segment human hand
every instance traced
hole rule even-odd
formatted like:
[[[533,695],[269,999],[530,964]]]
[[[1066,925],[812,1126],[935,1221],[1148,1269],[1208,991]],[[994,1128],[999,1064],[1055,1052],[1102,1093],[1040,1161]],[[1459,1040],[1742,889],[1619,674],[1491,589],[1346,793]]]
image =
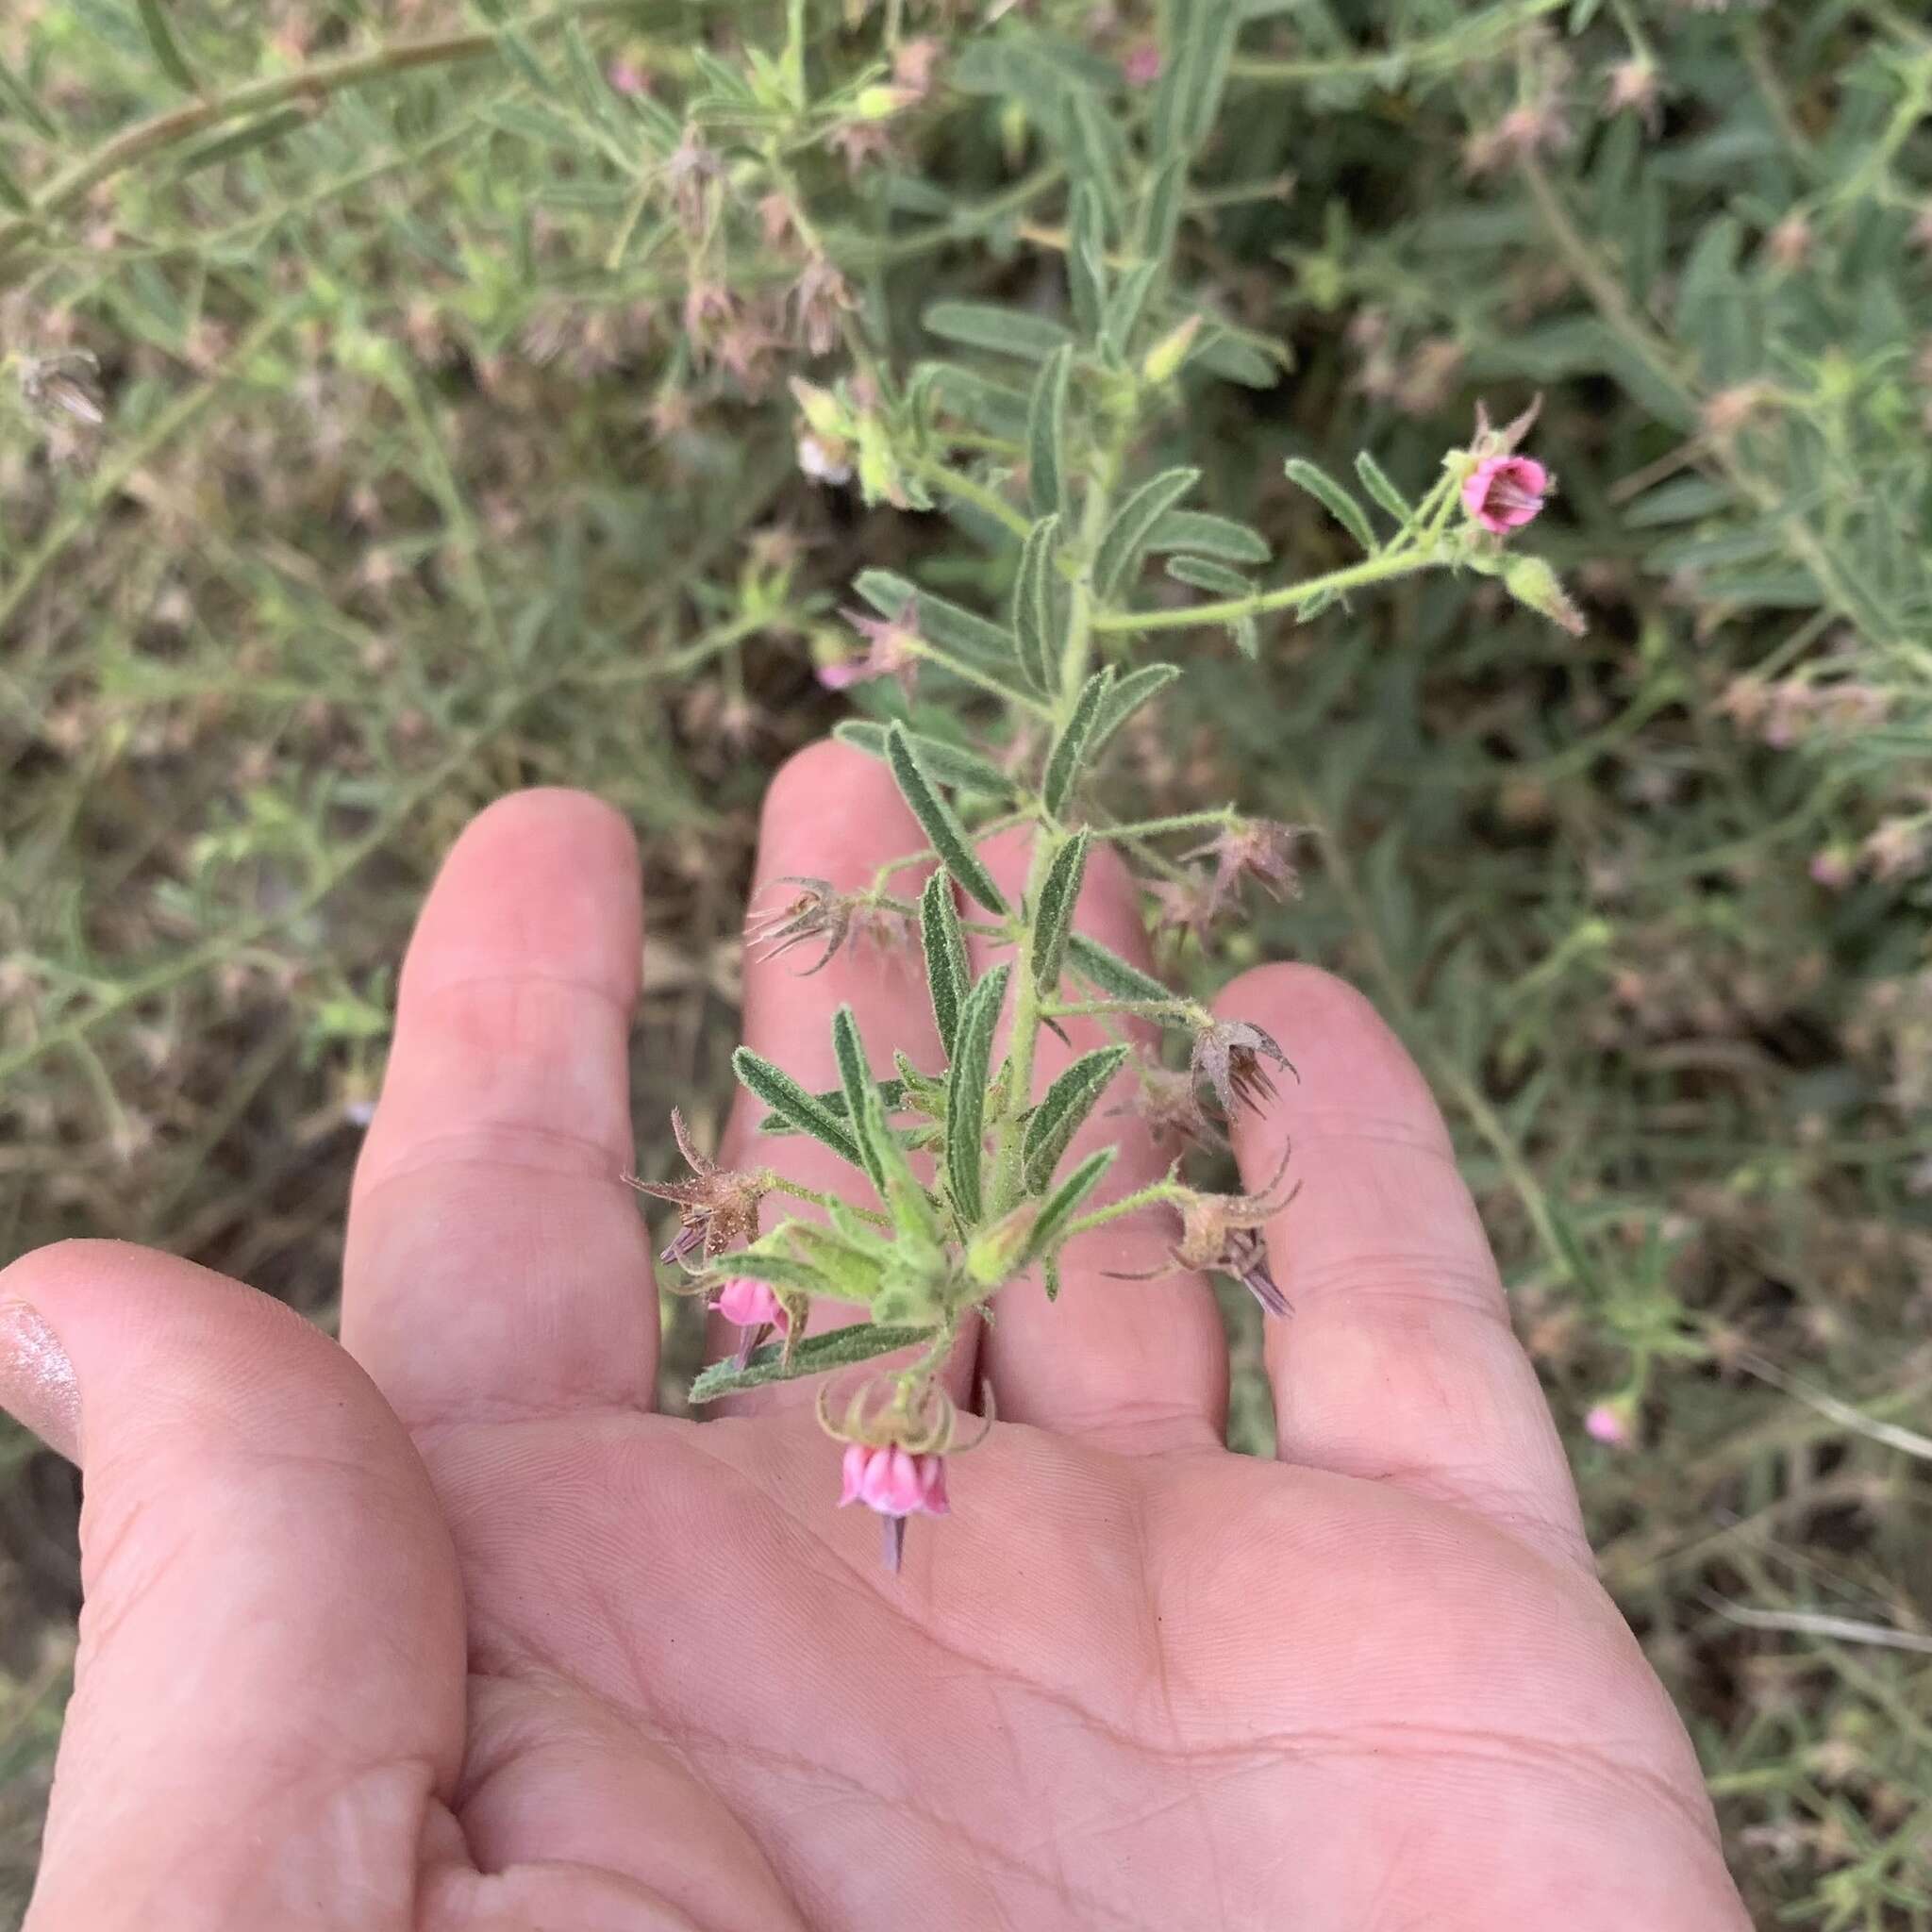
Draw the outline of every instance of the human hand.
[[[797,1384],[758,1391],[704,1425],[652,1414],[658,1321],[646,1231],[620,1177],[632,1159],[625,1041],[638,976],[639,887],[629,834],[593,801],[552,791],[505,800],[464,834],[425,907],[404,976],[392,1061],[352,1199],[341,1347],[257,1292],[165,1256],[86,1241],[30,1255],[0,1277],[8,1404],[85,1468],[83,1639],[28,1932],[247,1932],[963,1927],[1630,1928],[1702,1932],[1744,1926],[1684,1730],[1594,1574],[1560,1449],[1421,1076],[1358,995],[1315,971],[1271,966],[1238,980],[1219,1006],[1280,1038],[1302,1076],[1236,1135],[1249,1185],[1265,1186],[1290,1136],[1301,1194],[1269,1231],[1276,1276],[1297,1311],[1267,1331],[1282,1459],[1224,1452],[1225,1346],[1207,1283],[1111,1279],[1159,1256],[1162,1234],[1126,1223],[1093,1235],[1053,1307],[1032,1287],[1004,1295],[954,1393],[991,1382],[1001,1421],[953,1474],[951,1517],[917,1526],[897,1578],[878,1565],[875,1524],[834,1508],[839,1463]],[[773,962],[747,970],[746,1038],[809,1081],[832,1085],[825,1017],[849,999],[874,1054],[936,1058],[917,963],[846,950],[811,979]],[[781,773],[767,808],[760,875],[831,872],[849,884],[920,841],[881,766],[821,746]],[[1131,956],[1139,923],[1124,879],[1095,861],[1082,923]],[[1158,1174],[1163,1159],[1134,1123],[1114,1119],[1117,1190]],[[756,1157],[827,1186],[838,1164],[809,1142],[778,1141]],[[757,1108],[741,1099],[725,1152],[749,1159]]]

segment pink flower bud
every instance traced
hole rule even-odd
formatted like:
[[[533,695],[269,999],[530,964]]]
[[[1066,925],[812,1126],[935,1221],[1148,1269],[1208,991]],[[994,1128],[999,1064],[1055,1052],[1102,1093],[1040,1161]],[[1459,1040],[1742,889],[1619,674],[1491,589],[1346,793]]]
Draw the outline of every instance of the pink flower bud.
[[[727,1281],[718,1296],[716,1305],[720,1313],[741,1328],[756,1328],[767,1325],[774,1326],[781,1335],[789,1331],[789,1317],[771,1288],[766,1283],[744,1277],[735,1277]]]
[[[1128,86],[1136,88],[1150,87],[1160,78],[1162,61],[1159,44],[1153,40],[1142,40],[1129,48],[1122,60],[1123,78]]]
[[[1612,1448],[1626,1448],[1632,1441],[1631,1421],[1624,1405],[1614,1401],[1599,1401],[1589,1409],[1584,1420],[1584,1431],[1594,1441]]]
[[[1485,458],[1474,466],[1461,487],[1464,507],[1476,523],[1491,533],[1503,534],[1526,525],[1541,511],[1549,484],[1549,474],[1543,465],[1532,458],[1508,454]]]

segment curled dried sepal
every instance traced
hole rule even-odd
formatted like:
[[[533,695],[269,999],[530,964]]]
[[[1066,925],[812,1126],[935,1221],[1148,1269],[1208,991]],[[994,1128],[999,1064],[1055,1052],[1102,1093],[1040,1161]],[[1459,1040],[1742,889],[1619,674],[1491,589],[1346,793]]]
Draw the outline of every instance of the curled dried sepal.
[[[694,1145],[679,1110],[673,1109],[670,1124],[680,1152],[693,1172],[690,1180],[652,1183],[625,1175],[626,1183],[645,1194],[675,1204],[683,1210],[679,1231],[660,1253],[659,1261],[684,1263],[700,1251],[708,1263],[737,1245],[747,1245],[758,1239],[759,1204],[769,1186],[762,1174],[721,1169]]]
[[[1270,1061],[1294,1074],[1293,1065],[1269,1033],[1246,1021],[1224,1021],[1212,1023],[1196,1036],[1190,1066],[1195,1083],[1206,1082],[1215,1096],[1224,1119],[1231,1120],[1243,1105],[1259,1113],[1277,1090],[1263,1061]]]
[[[1267,1188],[1244,1194],[1185,1193],[1175,1205],[1182,1223],[1181,1235],[1171,1253],[1177,1269],[1208,1270],[1227,1274],[1246,1287],[1268,1315],[1286,1316],[1291,1307],[1272,1276],[1262,1230],[1293,1198],[1299,1186],[1281,1191],[1290,1158],[1290,1148],[1284,1146],[1280,1164]]]
[[[1139,1090],[1131,1099],[1108,1111],[1108,1118],[1131,1115],[1141,1119],[1158,1146],[1168,1148],[1186,1141],[1205,1147],[1224,1147],[1225,1140],[1200,1104],[1195,1074],[1149,1065],[1141,1067]]]
[[[788,874],[773,882],[772,890],[792,885],[801,889],[782,905],[751,914],[745,928],[746,946],[766,948],[759,957],[769,961],[800,945],[823,938],[825,942],[821,956],[800,976],[810,976],[823,969],[846,941],[852,929],[857,895],[839,893],[827,879]]]
[[[1280,901],[1295,895],[1300,890],[1299,873],[1294,862],[1295,845],[1303,829],[1277,822],[1257,819],[1234,821],[1208,842],[1183,855],[1185,860],[1210,857],[1214,860],[1213,895],[1222,904],[1232,898],[1243,876],[1252,877],[1271,896]]]
[[[1204,946],[1209,932],[1226,906],[1213,875],[1199,870],[1189,870],[1177,878],[1155,880],[1146,887],[1154,905],[1153,928],[1157,934],[1172,934],[1182,942],[1191,935]]]

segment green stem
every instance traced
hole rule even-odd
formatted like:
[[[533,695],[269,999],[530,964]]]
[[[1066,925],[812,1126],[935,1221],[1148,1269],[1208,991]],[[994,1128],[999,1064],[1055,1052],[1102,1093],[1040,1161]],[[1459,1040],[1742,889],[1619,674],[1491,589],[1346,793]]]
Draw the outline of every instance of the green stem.
[[[1126,841],[1188,831],[1224,828],[1237,823],[1238,815],[1231,807],[1195,812],[1176,814],[1109,826],[1090,826],[1091,836],[1096,840]]]
[[[1304,59],[1238,58],[1229,65],[1230,79],[1274,83],[1317,81],[1356,76],[1374,77],[1392,72],[1404,75],[1457,68],[1491,51],[1489,43],[1507,44],[1523,25],[1572,4],[1570,0],[1510,0],[1439,34],[1409,43],[1344,56]]]
[[[1241,598],[1170,609],[1103,614],[1093,620],[1093,629],[1104,632],[1138,633],[1151,630],[1224,625],[1241,619],[1300,606],[1324,593],[1337,593],[1413,574],[1446,560],[1435,542],[1430,541],[1406,552],[1388,550],[1357,564],[1294,584]]]
[[[913,638],[909,645],[918,657],[998,697],[1005,702],[1024,707],[1043,719],[1052,720],[1056,714],[1044,701],[1018,690],[923,638]]]
[[[1163,1179],[1115,1200],[1074,1220],[1065,1227],[1063,1239],[1069,1240],[1163,1202],[1182,1200],[1191,1191],[1169,1179]]]
[[[1177,1018],[1190,1025],[1204,1026],[1211,1023],[1211,1016],[1196,1003],[1181,998],[1160,1001],[1133,1001],[1110,999],[1064,1003],[1052,1003],[1041,1008],[1042,1017],[1058,1019],[1073,1017],[1119,1016],[1171,1020]]]
[[[1024,1116],[1031,1108],[1034,1061],[1041,1018],[1039,992],[1027,965],[1041,887],[1061,841],[1041,832],[1035,838],[1022,906],[1023,928],[1017,941],[1019,988],[1015,1000],[1008,1059],[1008,1114],[999,1132],[995,1162],[991,1220],[996,1221],[1017,1205],[1024,1191],[1022,1155]]]
[[[858,1208],[842,1196],[794,1182],[774,1170],[764,1170],[759,1178],[769,1191],[780,1192],[827,1210],[837,1206],[864,1221],[882,1229],[890,1229],[892,1224],[887,1215]]]
[[[1012,533],[1024,539],[1031,526],[1027,519],[989,487],[933,458],[921,457],[914,461],[914,473],[949,494],[978,508],[1000,523]]]

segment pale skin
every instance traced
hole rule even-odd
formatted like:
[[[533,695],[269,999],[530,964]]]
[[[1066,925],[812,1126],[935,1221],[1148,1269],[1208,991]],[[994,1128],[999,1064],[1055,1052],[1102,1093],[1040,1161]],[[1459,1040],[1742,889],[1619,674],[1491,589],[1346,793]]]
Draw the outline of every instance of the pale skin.
[[[1010,1291],[953,1377],[961,1399],[990,1382],[1001,1420],[951,1471],[951,1518],[914,1521],[898,1578],[880,1567],[876,1520],[836,1507],[838,1452],[811,1420],[808,1383],[747,1398],[729,1419],[695,1424],[651,1413],[658,1343],[649,1235],[621,1177],[634,1160],[626,1050],[644,914],[628,831],[594,800],[554,791],[502,801],[463,834],[429,897],[407,962],[391,1068],[353,1190],[340,1346],[254,1291],[158,1253],[81,1242],[35,1253],[0,1275],[0,1300],[34,1308],[73,1360],[77,1401],[45,1372],[17,1406],[85,1470],[83,1643],[28,1932],[643,1932],[1045,1928],[1732,1932],[1745,1926],[1684,1728],[1594,1574],[1564,1457],[1432,1100],[1405,1054],[1357,993],[1308,968],[1261,967],[1229,987],[1219,1008],[1274,1033],[1302,1072],[1236,1139],[1250,1184],[1266,1184],[1290,1136],[1301,1194],[1270,1230],[1274,1270],[1296,1312],[1269,1330],[1279,1459],[1224,1451],[1226,1356],[1208,1284],[1112,1278],[1159,1258],[1158,1227],[1095,1234],[1054,1307],[1030,1285]],[[748,971],[745,1037],[813,1085],[832,1084],[827,1015],[849,998],[878,1064],[895,1044],[937,1063],[917,962],[866,951],[801,978],[791,958]],[[920,841],[878,764],[820,746],[781,773],[768,806],[760,872],[856,883]],[[722,1153],[830,1185],[838,1163],[795,1141],[758,1141],[741,1107]],[[1136,912],[1120,873],[1091,874],[1083,920],[1118,950],[1138,949]],[[1132,1121],[1120,1118],[1123,1188],[1161,1166]]]

